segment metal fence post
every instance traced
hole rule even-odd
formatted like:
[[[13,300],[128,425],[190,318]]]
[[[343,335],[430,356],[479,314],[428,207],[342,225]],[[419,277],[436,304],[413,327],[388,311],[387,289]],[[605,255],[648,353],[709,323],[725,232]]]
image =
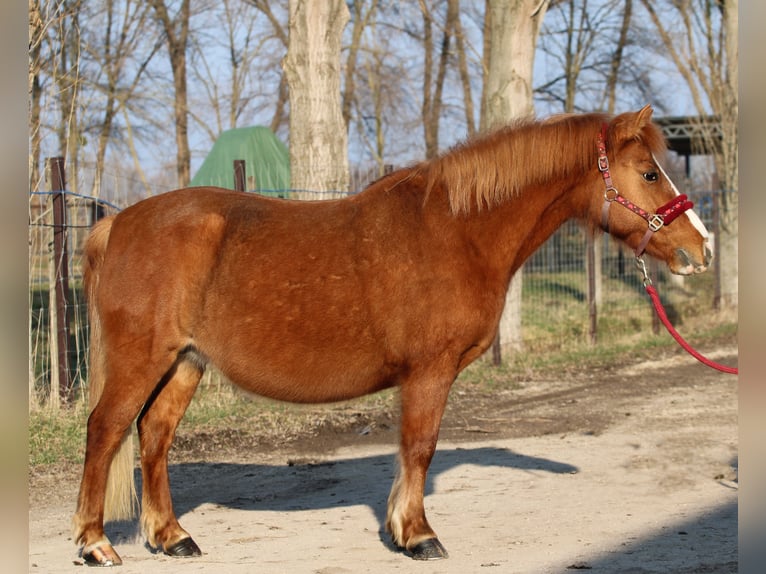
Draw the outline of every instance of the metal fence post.
[[[55,296],[58,370],[60,401],[67,404],[71,399],[72,385],[69,363],[69,282],[66,204],[65,188],[66,184],[64,157],[48,158],[49,165],[50,181],[52,193],[55,279]]]

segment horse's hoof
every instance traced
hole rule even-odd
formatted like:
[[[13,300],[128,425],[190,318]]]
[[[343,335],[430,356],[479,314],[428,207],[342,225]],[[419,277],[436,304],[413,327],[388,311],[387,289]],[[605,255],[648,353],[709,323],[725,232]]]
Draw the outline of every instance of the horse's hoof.
[[[103,545],[98,545],[92,548],[83,550],[82,557],[86,565],[91,566],[109,567],[122,565],[122,560],[110,544],[105,544]]]
[[[199,556],[202,554],[200,549],[196,543],[189,537],[183,539],[167,548],[164,549],[164,553],[170,556],[179,557],[190,557]]]
[[[430,538],[418,544],[410,550],[413,559],[418,560],[436,560],[448,558],[448,552],[437,538]]]

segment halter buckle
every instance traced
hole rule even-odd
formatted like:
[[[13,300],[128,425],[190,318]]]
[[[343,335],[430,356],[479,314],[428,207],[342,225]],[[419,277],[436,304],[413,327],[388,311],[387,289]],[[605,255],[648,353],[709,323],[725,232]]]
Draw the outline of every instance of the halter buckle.
[[[659,214],[654,214],[647,219],[649,227],[653,232],[656,232],[663,227],[664,223],[664,216]]]
[[[600,155],[598,158],[598,167],[601,172],[607,172],[609,169],[609,164],[608,157],[605,155]]]

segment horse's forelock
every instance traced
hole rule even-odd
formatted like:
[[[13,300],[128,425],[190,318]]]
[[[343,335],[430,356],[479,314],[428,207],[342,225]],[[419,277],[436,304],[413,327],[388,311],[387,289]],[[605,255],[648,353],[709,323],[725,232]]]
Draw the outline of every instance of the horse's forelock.
[[[645,125],[641,132],[640,141],[649,148],[652,154],[656,157],[661,158],[667,153],[667,141],[660,127],[653,123]]]

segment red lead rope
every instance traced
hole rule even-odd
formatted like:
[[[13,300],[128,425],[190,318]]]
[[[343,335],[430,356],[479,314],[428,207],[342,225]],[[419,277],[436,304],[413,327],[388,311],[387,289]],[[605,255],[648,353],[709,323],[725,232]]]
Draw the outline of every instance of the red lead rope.
[[[673,327],[668,318],[664,308],[661,304],[659,294],[650,282],[646,282],[645,287],[647,292],[651,298],[658,316],[661,320],[672,337],[692,356],[705,365],[726,373],[738,375],[738,368],[726,366],[715,362],[703,356],[689,345]]]

